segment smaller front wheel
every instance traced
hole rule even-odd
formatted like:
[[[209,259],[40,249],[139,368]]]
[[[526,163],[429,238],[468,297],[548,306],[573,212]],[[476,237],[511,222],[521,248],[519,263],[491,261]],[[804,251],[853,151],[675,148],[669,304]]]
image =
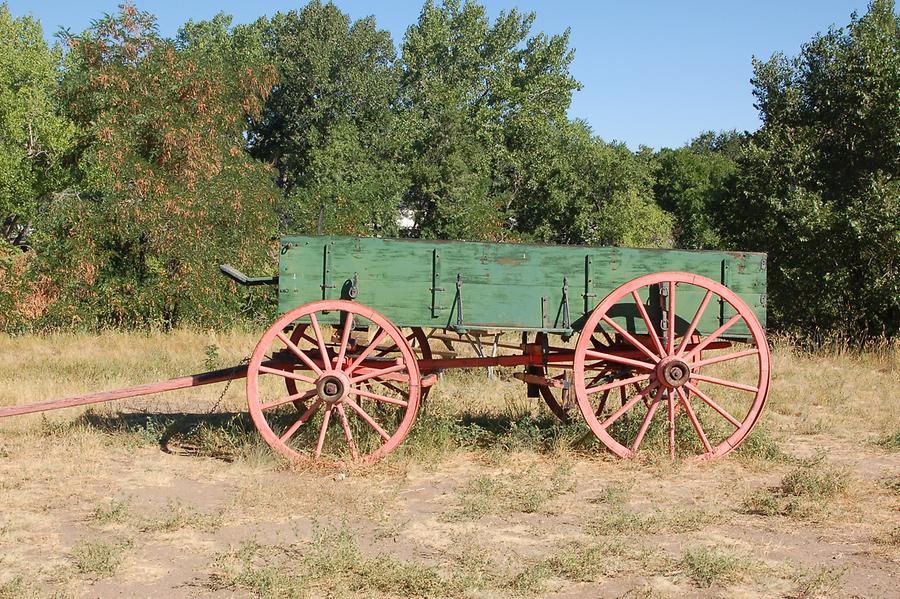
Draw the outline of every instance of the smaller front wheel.
[[[349,459],[372,463],[394,450],[405,438],[415,418],[421,394],[421,382],[416,357],[405,336],[385,317],[371,308],[345,300],[325,300],[300,306],[280,317],[264,334],[252,355],[247,374],[248,409],[257,429],[270,446],[291,461],[341,462]],[[291,333],[292,327],[310,342],[301,345]],[[288,395],[284,393],[285,381],[290,381]],[[299,416],[294,406],[306,407]]]

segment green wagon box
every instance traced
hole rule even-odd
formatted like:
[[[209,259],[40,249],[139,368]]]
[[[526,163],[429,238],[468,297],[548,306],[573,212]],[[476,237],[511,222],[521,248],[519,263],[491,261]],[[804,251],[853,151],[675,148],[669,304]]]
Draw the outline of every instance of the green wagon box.
[[[723,283],[749,305],[760,324],[765,324],[766,278],[765,254],[706,251],[691,251],[524,244],[510,244],[320,236],[290,236],[281,240],[278,286],[279,312],[284,313],[310,301],[334,299],[353,299],[380,311],[400,327],[431,327],[457,331],[476,330],[539,331],[569,335],[579,330],[596,304],[618,286],[641,275],[661,271],[687,271]],[[634,309],[622,306],[616,317],[632,332],[646,333],[646,327]],[[709,311],[700,324],[701,331],[732,316],[731,309],[723,301],[719,311]],[[732,327],[729,336],[746,338],[750,332],[747,328]],[[678,327],[686,327],[692,314],[679,315]],[[703,294],[696,288],[694,292],[695,308]]]

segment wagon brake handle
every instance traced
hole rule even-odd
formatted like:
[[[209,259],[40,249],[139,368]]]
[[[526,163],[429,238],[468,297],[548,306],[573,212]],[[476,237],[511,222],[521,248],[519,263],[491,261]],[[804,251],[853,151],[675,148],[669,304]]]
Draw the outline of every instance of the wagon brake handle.
[[[278,276],[266,277],[249,277],[230,265],[226,264],[222,264],[218,267],[222,273],[239,284],[245,286],[273,285],[277,285],[278,281]]]

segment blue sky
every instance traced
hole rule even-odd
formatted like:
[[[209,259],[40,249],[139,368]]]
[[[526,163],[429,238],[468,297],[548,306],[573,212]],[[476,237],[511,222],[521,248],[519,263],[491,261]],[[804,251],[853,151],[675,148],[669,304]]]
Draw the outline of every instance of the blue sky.
[[[624,141],[631,147],[678,147],[703,130],[754,130],[760,125],[751,92],[751,56],[766,58],[778,50],[793,56],[815,33],[826,31],[830,25],[847,25],[851,11],[866,12],[866,0],[837,0],[673,1],[651,0],[578,2],[563,0],[544,2],[528,0],[481,0],[491,16],[514,7],[537,14],[535,30],[553,34],[571,27],[571,45],[577,50],[571,70],[584,87],[575,94],[569,116],[585,119],[602,139]],[[204,20],[221,11],[234,15],[236,22],[251,22],[261,15],[302,7],[300,0],[266,2],[142,0],[136,5],[157,15],[162,33],[171,36],[187,19]],[[7,0],[13,15],[31,13],[41,20],[48,38],[62,26],[78,32],[105,12],[114,12],[120,0]],[[390,31],[398,46],[407,27],[417,19],[422,1],[369,2],[358,0],[335,0],[337,5],[356,19],[373,13],[380,26]]]

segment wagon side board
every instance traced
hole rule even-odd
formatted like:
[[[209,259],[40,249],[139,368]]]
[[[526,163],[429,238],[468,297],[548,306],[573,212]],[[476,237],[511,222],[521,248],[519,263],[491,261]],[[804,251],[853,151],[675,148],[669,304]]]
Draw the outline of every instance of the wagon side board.
[[[322,236],[290,236],[282,239],[279,273],[279,313],[284,313],[302,304],[321,299],[354,299],[383,313],[397,325],[467,330],[490,329],[537,331],[565,334],[577,331],[597,303],[617,287],[641,275],[664,271],[687,271],[725,284],[748,304],[764,327],[766,312],[766,255],[746,252],[691,251],[526,244],[512,244]],[[686,330],[703,298],[703,290],[678,287],[676,331]],[[623,301],[614,308],[616,320],[634,334],[647,333],[635,304]],[[726,305],[709,305],[699,325],[699,332],[711,332],[735,313]],[[659,297],[643,297],[652,318],[659,307]],[[745,338],[750,332],[735,326],[728,337]]]

